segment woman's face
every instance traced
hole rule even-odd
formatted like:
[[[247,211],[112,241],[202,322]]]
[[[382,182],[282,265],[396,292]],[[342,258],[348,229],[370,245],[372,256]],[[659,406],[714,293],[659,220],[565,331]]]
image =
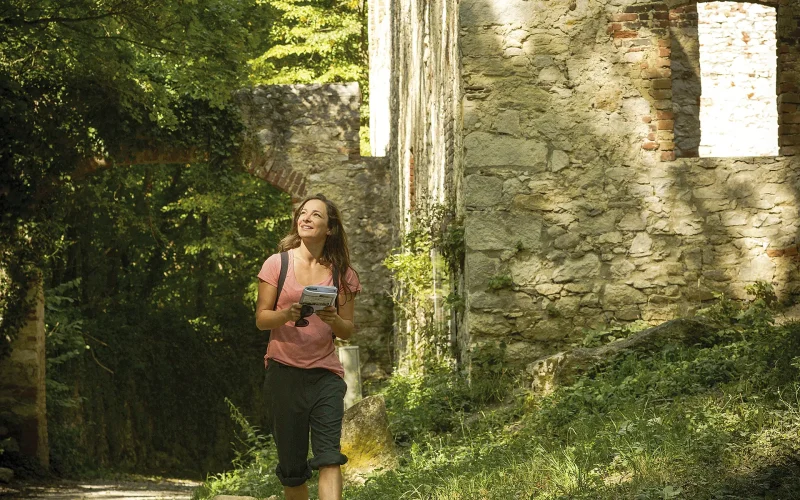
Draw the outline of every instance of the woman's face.
[[[297,227],[298,235],[303,239],[308,239],[315,240],[320,239],[324,240],[330,233],[328,222],[327,206],[323,201],[316,199],[312,199],[305,203],[301,209],[297,222]]]

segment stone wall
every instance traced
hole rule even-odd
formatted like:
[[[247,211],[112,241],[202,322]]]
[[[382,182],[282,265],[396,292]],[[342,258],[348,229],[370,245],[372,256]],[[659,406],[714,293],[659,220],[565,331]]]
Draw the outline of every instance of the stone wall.
[[[243,151],[243,161],[251,173],[290,193],[296,202],[309,194],[308,177],[344,162],[360,160],[359,135],[359,109],[361,98],[357,83],[348,84],[274,85],[243,89],[236,94],[236,100],[242,111],[249,139]]]
[[[687,34],[679,12],[692,12],[688,2],[554,0],[549,2],[461,0],[460,16],[464,98],[463,107],[468,309],[467,324],[472,343],[504,340],[513,358],[525,362],[580,338],[584,329],[637,320],[654,323],[692,312],[717,291],[743,298],[745,285],[758,280],[772,282],[783,299],[799,292],[796,257],[798,240],[797,175],[796,121],[799,5],[789,1],[764,2],[778,8],[778,101],[782,158],[676,158],[675,107],[683,105],[672,96],[684,87],[684,76],[672,71],[681,56],[672,40]],[[693,72],[691,64],[682,66],[683,75]]]
[[[49,466],[49,453],[46,415],[44,299],[41,279],[32,283],[28,298],[32,305],[32,309],[12,345],[12,351],[8,358],[0,359],[0,448],[34,458],[44,467]]]
[[[392,283],[390,275],[382,262],[391,249],[392,236],[389,183],[389,161],[385,158],[363,158],[358,161],[346,162],[309,176],[307,181],[309,193],[323,192],[342,209],[343,222],[348,236],[352,262],[359,275],[363,290],[357,299],[355,314],[357,330],[349,345],[359,345],[363,379],[380,378],[392,372],[393,312],[391,300]]]
[[[244,161],[250,172],[291,194],[296,203],[309,194],[323,193],[340,207],[348,236],[353,266],[358,271],[364,289],[356,304],[357,332],[351,343],[362,347],[360,357],[365,378],[391,373],[392,308],[390,303],[391,281],[382,261],[392,247],[391,233],[392,199],[389,190],[389,161],[384,158],[361,158],[359,144],[360,110],[361,96],[357,83],[320,85],[262,86],[238,91],[237,100],[241,107],[250,140],[244,151]]]
[[[458,38],[458,9],[456,0],[392,0],[391,5],[391,31],[386,33],[373,33],[369,44],[381,44],[380,36],[391,36],[392,57],[390,158],[392,174],[392,190],[396,205],[394,220],[396,240],[401,232],[409,228],[414,214],[422,214],[432,206],[439,205],[449,206],[454,213],[461,213],[463,206],[461,159],[460,106],[461,86]],[[454,341],[463,330],[458,329],[461,318],[454,313],[450,318],[439,318],[450,331]],[[396,337],[396,360],[401,360],[408,349],[404,329],[400,328]],[[460,287],[457,283],[439,283],[439,289]],[[440,302],[443,297],[439,293],[436,306],[438,313],[442,310]]]

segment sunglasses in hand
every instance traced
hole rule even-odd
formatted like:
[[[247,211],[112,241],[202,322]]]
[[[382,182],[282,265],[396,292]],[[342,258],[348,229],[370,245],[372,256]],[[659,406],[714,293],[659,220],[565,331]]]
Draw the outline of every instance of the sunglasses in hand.
[[[301,305],[301,316],[295,323],[295,327],[305,327],[309,325],[309,321],[306,318],[314,314],[315,311],[313,305]]]

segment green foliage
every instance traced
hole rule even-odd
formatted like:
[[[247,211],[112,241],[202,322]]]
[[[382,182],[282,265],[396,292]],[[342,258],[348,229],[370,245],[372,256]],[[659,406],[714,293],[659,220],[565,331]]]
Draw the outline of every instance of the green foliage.
[[[451,405],[458,418],[446,419],[447,408],[436,407],[445,395],[463,395],[458,385],[446,393],[447,382],[429,384],[395,375],[386,394],[394,429],[413,429],[412,433],[400,434],[407,445],[400,468],[370,479],[364,486],[351,485],[345,495],[352,500],[395,498],[478,499],[538,498],[547,499],[790,498],[800,495],[797,436],[800,431],[800,362],[800,324],[773,325],[758,298],[734,310],[724,301],[714,307],[732,314],[717,316],[719,328],[737,333],[719,336],[708,345],[666,345],[663,350],[649,354],[627,354],[586,374],[570,386],[562,387],[550,396],[513,400],[501,406]]]
[[[0,10],[0,95],[0,114],[5,117],[0,124],[0,236],[0,267],[5,274],[0,285],[0,354],[7,350],[7,343],[15,335],[27,309],[23,303],[30,284],[51,256],[63,250],[62,202],[75,194],[79,181],[93,171],[88,158],[125,159],[132,153],[162,148],[194,147],[214,158],[233,154],[240,123],[228,107],[232,91],[246,82],[245,62],[268,48],[258,35],[271,14],[255,0],[200,0],[186,1],[114,0],[8,0]]]
[[[580,346],[589,348],[596,347],[620,340],[650,327],[649,323],[639,320],[633,322],[620,325],[615,325],[607,328],[595,329],[586,329],[584,332],[584,337],[580,343]]]
[[[510,274],[502,273],[504,274],[498,274],[491,277],[488,282],[487,287],[490,290],[496,291],[504,289],[511,289],[513,286],[513,280]]]
[[[225,398],[232,419],[238,426],[240,430],[236,435],[235,456],[232,462],[234,469],[208,477],[201,487],[194,492],[193,498],[197,500],[212,499],[218,495],[249,496],[259,498],[266,498],[273,494],[281,494],[282,488],[274,472],[277,461],[277,451],[271,436],[262,434],[256,426],[252,425],[236,406],[229,399]]]
[[[507,345],[503,342],[497,343],[487,343],[473,347],[471,354],[471,370],[470,377],[471,397],[479,404],[487,404],[503,401],[510,392],[515,382],[515,372],[508,363],[506,355]]]
[[[78,466],[82,463],[139,472],[199,474],[222,469],[228,462],[231,428],[223,398],[241,402],[248,413],[257,414],[263,370],[263,338],[253,324],[255,276],[264,260],[275,249],[291,218],[289,197],[243,171],[200,163],[162,167],[144,166],[110,170],[83,183],[65,206],[66,248],[52,259],[47,283],[72,283],[70,290],[57,286],[55,293],[63,312],[48,311],[48,323],[58,326],[55,336],[69,334],[91,347],[77,354],[75,344],[61,342],[48,355],[63,361],[47,370],[52,380],[65,386],[64,394],[79,397],[80,407],[56,409],[54,461]]]
[[[51,456],[51,468],[60,474],[73,474],[85,471],[91,463],[91,458],[82,453],[79,444],[80,429],[75,420],[76,411],[86,400],[79,394],[73,380],[69,376],[67,366],[74,364],[77,358],[85,353],[91,347],[85,341],[83,328],[84,324],[77,306],[80,277],[45,291],[46,344],[46,387],[48,426],[48,438]]]
[[[286,84],[291,83],[321,83],[355,81],[362,83],[361,88],[366,89],[367,51],[367,3],[359,0],[260,0],[275,11],[277,20],[271,27],[269,37],[270,47],[266,52],[250,61],[250,78],[253,83]]]
[[[453,215],[450,209],[440,204],[416,211],[411,229],[403,235],[401,248],[396,248],[383,262],[390,271],[396,286],[393,298],[396,310],[396,318],[403,326],[399,335],[409,340],[411,355],[406,359],[401,359],[401,363],[410,363],[412,369],[424,369],[423,360],[429,356],[437,357],[441,361],[451,355],[448,351],[449,336],[448,327],[441,319],[449,314],[462,314],[465,306],[464,300],[458,293],[454,284],[454,277],[458,276],[463,268],[464,249],[463,226]],[[437,306],[446,309],[437,320],[435,316]]]

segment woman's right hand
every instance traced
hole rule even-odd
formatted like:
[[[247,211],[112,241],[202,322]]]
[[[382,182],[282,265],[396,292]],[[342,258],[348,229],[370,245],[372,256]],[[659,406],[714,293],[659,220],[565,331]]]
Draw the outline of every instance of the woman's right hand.
[[[301,315],[301,310],[302,306],[298,303],[293,303],[290,308],[284,310],[287,316],[287,322],[292,321],[296,321],[300,319]]]

